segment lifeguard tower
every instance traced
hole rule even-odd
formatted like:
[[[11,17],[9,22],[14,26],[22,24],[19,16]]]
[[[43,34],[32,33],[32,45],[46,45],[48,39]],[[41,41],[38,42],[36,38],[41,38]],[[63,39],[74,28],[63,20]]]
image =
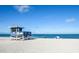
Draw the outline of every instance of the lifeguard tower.
[[[24,31],[22,31],[23,27],[15,26],[10,28],[11,30],[11,39],[16,40],[24,40],[31,39],[31,32],[27,31],[22,32]]]
[[[23,38],[23,32],[22,31],[23,27],[15,26],[13,27],[11,27],[11,35],[12,39],[19,40]]]

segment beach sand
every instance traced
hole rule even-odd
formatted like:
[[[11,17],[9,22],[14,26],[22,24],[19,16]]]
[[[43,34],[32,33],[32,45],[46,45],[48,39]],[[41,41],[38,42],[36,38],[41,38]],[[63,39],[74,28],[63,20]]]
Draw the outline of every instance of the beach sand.
[[[23,40],[25,41],[21,40],[11,40],[10,38],[6,39],[7,38],[3,39],[5,38],[0,38],[0,53],[65,53],[63,52],[70,53],[79,53],[79,39],[53,39],[43,38],[39,38],[31,40]]]

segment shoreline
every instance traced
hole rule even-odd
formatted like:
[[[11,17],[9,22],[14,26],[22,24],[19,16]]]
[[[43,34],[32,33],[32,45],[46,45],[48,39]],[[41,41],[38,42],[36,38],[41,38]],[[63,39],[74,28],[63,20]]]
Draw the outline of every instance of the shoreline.
[[[33,38],[30,40],[35,39],[44,39],[42,40],[46,39],[45,40],[49,39],[58,40],[66,40],[64,39],[71,40],[76,40],[77,39],[78,41],[79,38]],[[11,40],[11,37],[0,37],[0,40],[3,40],[1,39],[5,40],[7,40],[5,39]]]

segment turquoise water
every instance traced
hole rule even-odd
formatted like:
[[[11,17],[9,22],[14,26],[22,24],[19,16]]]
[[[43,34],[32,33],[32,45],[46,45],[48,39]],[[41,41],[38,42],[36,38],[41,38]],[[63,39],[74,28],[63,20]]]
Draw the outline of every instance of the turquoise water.
[[[39,38],[56,38],[58,36],[61,38],[66,38],[75,39],[79,39],[79,34],[34,34],[31,36]]]
[[[10,37],[10,34],[0,34],[0,37]]]
[[[58,36],[61,38],[68,38],[75,39],[79,39],[79,34],[32,34],[32,37],[37,38],[56,38]],[[0,37],[10,37],[10,34],[0,34]]]

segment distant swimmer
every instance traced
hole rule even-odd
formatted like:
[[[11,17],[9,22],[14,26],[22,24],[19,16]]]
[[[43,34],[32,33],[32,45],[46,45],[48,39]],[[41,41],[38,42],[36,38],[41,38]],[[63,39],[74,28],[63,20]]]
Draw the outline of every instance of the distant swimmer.
[[[60,36],[56,36],[56,39],[60,39]]]

